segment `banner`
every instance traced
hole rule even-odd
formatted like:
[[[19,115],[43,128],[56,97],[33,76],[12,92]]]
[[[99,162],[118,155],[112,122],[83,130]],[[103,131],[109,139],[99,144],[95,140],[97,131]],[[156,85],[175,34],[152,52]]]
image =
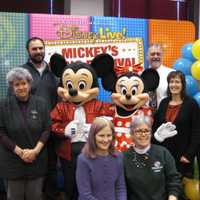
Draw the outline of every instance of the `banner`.
[[[65,58],[68,63],[79,61],[90,63],[91,60],[97,55],[103,53],[108,53],[113,57],[115,62],[115,66],[133,66],[140,63],[143,67],[144,59],[144,55],[143,42],[142,38],[125,38],[120,40],[103,40],[99,39],[93,40],[49,40],[45,41],[46,56],[45,59],[48,62],[52,54],[57,53],[62,54]]]

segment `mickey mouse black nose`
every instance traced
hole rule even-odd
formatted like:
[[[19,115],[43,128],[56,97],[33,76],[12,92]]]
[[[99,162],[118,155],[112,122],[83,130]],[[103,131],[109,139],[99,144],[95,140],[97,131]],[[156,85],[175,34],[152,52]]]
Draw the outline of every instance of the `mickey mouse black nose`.
[[[129,100],[131,99],[131,95],[130,94],[126,94],[126,99]]]
[[[70,89],[69,92],[70,96],[76,96],[78,93],[76,89]]]

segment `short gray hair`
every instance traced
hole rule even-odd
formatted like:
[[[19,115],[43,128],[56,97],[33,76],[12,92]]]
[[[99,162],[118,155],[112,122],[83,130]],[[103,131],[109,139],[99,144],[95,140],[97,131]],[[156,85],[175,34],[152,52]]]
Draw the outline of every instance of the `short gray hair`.
[[[160,49],[163,54],[163,46],[161,44],[157,43],[153,43],[151,44],[150,44],[148,48],[148,53],[149,51],[149,49],[153,48]]]
[[[20,80],[26,80],[31,84],[33,80],[32,76],[28,70],[24,68],[20,67],[16,67],[12,69],[7,73],[6,78],[6,80],[10,87],[12,85],[13,81]]]
[[[131,132],[135,132],[134,131],[138,126],[142,124],[146,124],[151,130],[152,126],[152,118],[149,116],[143,114],[145,113],[141,112],[140,114],[133,117],[132,119],[130,129],[131,127]]]

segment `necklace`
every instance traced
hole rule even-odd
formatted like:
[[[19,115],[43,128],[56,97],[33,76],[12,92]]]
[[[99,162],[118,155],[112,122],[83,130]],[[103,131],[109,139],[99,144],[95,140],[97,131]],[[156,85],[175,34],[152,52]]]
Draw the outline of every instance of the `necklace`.
[[[133,156],[132,160],[134,164],[137,168],[142,168],[147,166],[149,162],[149,154],[148,152],[144,154],[139,154],[133,150],[132,151]]]

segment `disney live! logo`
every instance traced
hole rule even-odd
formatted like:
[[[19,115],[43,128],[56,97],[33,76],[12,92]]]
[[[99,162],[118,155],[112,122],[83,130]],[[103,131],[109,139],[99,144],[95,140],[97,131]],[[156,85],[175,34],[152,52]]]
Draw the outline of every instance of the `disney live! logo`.
[[[91,32],[83,32],[78,29],[80,28],[74,25],[59,24],[54,24],[59,27],[56,33],[60,40],[61,39],[66,39],[70,40],[77,39],[84,39],[95,40],[99,39],[103,40],[105,39],[116,40],[125,39],[126,37],[126,35],[127,29],[124,27],[121,32],[112,32],[111,33],[110,28],[103,28],[101,27],[99,28],[97,33]]]

